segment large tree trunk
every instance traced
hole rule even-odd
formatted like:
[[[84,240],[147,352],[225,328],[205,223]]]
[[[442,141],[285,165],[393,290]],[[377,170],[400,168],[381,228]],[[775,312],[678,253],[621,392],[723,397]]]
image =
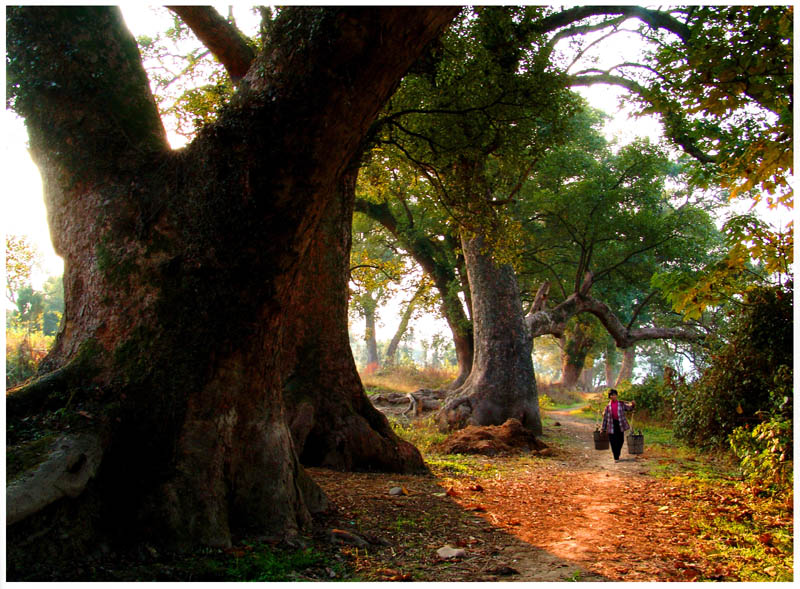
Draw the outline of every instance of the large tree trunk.
[[[561,385],[568,390],[574,390],[579,381],[582,372],[586,363],[586,359],[594,344],[589,328],[580,323],[576,323],[573,329],[568,330],[564,337],[564,343],[562,347],[562,376]]]
[[[375,114],[426,43],[440,32],[458,9],[288,9],[273,31],[273,43],[249,70],[230,106],[183,151],[170,153],[135,45],[117,9],[101,7],[9,8],[8,27],[9,74],[16,82],[15,108],[25,117],[33,156],[41,169],[54,247],[65,261],[65,323],[47,363],[53,373],[8,398],[8,418],[11,423],[30,410],[60,409],[69,428],[64,446],[84,449],[74,457],[50,454],[65,477],[80,480],[71,486],[42,482],[49,490],[31,503],[32,478],[11,480],[7,494],[15,518],[8,529],[10,578],[45,555],[84,554],[100,540],[121,543],[146,539],[177,550],[201,545],[228,546],[238,534],[290,534],[309,524],[309,511],[322,506],[322,498],[299,464],[286,421],[282,398],[284,351],[290,344],[290,316],[304,257],[346,165],[356,153]]]
[[[297,346],[287,361],[292,367],[284,387],[284,397],[287,407],[287,418],[297,452],[303,465],[324,466],[341,470],[386,470],[398,472],[412,472],[425,470],[424,461],[416,448],[396,436],[384,415],[374,408],[366,395],[358,374],[350,345],[347,326],[349,265],[353,204],[356,172],[352,171],[346,174],[325,213],[317,233],[306,255],[304,266],[306,270],[299,279],[294,307],[288,311],[294,322],[289,331]]]
[[[619,374],[615,383],[615,386],[619,387],[626,382],[631,382],[633,375],[633,370],[635,362],[635,346],[631,346],[623,350],[623,358]]]
[[[508,265],[497,266],[489,252],[482,251],[483,241],[481,237],[464,237],[463,247],[471,288],[475,337],[475,353],[472,371],[463,385],[452,393],[436,417],[441,429],[463,428],[467,425],[500,425],[510,418],[516,418],[527,428],[538,434],[542,431],[532,360],[532,339],[525,324],[518,287],[513,269]]]

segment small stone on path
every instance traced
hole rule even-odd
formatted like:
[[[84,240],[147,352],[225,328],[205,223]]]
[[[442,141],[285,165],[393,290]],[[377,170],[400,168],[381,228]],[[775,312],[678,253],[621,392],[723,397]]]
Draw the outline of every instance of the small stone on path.
[[[456,558],[462,558],[466,556],[466,551],[461,548],[454,548],[448,545],[447,545],[437,550],[437,554],[440,558],[444,560],[448,560]]]

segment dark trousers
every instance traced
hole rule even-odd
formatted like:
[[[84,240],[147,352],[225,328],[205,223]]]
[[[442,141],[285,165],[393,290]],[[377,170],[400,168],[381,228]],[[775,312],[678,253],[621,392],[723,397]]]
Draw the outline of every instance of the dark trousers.
[[[609,443],[615,460],[618,460],[620,455],[624,439],[624,434],[622,431],[618,420],[613,420],[613,432],[609,432]]]

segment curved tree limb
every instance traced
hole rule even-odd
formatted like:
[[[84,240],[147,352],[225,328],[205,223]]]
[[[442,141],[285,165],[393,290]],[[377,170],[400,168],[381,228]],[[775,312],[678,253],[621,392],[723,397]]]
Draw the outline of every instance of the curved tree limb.
[[[543,19],[538,23],[537,30],[544,33],[553,31],[592,16],[602,16],[621,15],[631,18],[637,18],[653,28],[664,29],[674,33],[684,42],[688,41],[690,34],[690,28],[667,12],[652,10],[637,6],[581,6],[568,9],[554,14]]]
[[[649,102],[653,102],[652,92],[637,82],[623,77],[605,73],[600,73],[592,75],[571,76],[570,86],[590,86],[596,84],[606,84],[620,86],[638,95]],[[667,111],[663,113],[664,119],[667,124],[667,134],[690,155],[702,163],[717,163],[717,159],[701,150],[689,135],[682,131],[681,126],[674,115]]]
[[[592,282],[591,273],[587,273],[579,291],[574,293],[553,309],[538,309],[535,304],[524,319],[533,337],[552,335],[558,337],[562,335],[570,318],[580,313],[591,313],[599,319],[613,339],[618,347],[624,349],[639,341],[655,339],[677,339],[691,341],[702,339],[703,335],[685,326],[668,328],[648,327],[633,329],[624,325],[606,304],[588,295]]]
[[[694,341],[702,339],[702,335],[692,330],[681,327],[664,328],[650,327],[631,329],[626,327],[606,304],[589,296],[584,296],[579,305],[581,312],[589,312],[596,316],[601,322],[620,348],[627,348],[639,341],[657,339],[679,339],[689,341]]]
[[[211,6],[166,6],[172,11],[179,16],[198,38],[224,66],[234,84],[238,83],[247,72],[255,57],[254,53],[239,30],[230,23]]]

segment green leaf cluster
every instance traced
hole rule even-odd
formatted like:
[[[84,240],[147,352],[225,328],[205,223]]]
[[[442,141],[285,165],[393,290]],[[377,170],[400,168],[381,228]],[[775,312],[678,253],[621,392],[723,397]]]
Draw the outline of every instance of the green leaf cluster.
[[[653,291],[652,278],[656,273],[686,271],[702,266],[721,243],[721,237],[714,224],[712,214],[719,201],[700,199],[693,194],[683,167],[662,146],[643,139],[622,147],[606,141],[601,134],[602,114],[587,109],[571,119],[569,140],[548,150],[531,171],[531,177],[513,214],[523,222],[525,247],[520,277],[522,284],[532,293],[546,279],[557,286],[550,291],[555,300],[566,298],[578,287],[588,270],[594,274],[593,294],[605,302],[626,322]],[[651,321],[654,304],[650,305],[637,316],[639,325]],[[650,301],[662,308],[661,298]]]
[[[768,420],[758,424],[753,428],[741,427],[734,430],[730,437],[730,447],[739,459],[742,470],[750,483],[762,487],[773,493],[785,492],[793,487],[793,420],[785,415],[772,415]]]
[[[728,302],[762,285],[772,282],[783,283],[790,279],[793,260],[793,234],[790,227],[783,231],[778,231],[752,214],[732,216],[723,226],[724,248],[718,252],[716,259],[700,267],[680,269],[672,268],[653,277],[653,284],[664,291],[675,311],[682,314],[686,319],[699,319],[708,308],[725,306]]]
[[[495,236],[498,245],[506,238],[513,242],[518,226],[496,211],[515,198],[533,159],[560,138],[567,120],[578,107],[577,98],[567,90],[565,77],[551,69],[543,56],[543,39],[533,33],[532,24],[539,12],[538,8],[487,7],[464,11],[426,63],[408,75],[388,105],[375,139],[380,145],[403,154],[430,185],[429,197],[438,200],[451,218],[460,225]]]
[[[686,9],[686,22],[692,33],[686,43],[667,42],[665,38],[651,54],[651,65],[660,72],[657,90],[653,90],[650,109],[664,114],[667,126],[676,135],[689,135],[706,153],[713,154],[718,164],[713,177],[731,190],[732,195],[748,194],[757,201],[761,198],[760,192],[750,192],[756,188],[765,193],[770,204],[780,203],[790,208],[793,203],[793,192],[789,183],[793,169],[793,6],[695,6]]]
[[[789,286],[757,287],[746,295],[737,314],[730,310],[731,322],[726,333],[721,333],[712,351],[710,366],[699,379],[687,386],[675,399],[675,435],[701,448],[726,446],[728,437],[736,428],[755,426],[771,413],[779,412],[783,415],[786,409],[786,398],[791,399],[793,354],[793,287]]]

